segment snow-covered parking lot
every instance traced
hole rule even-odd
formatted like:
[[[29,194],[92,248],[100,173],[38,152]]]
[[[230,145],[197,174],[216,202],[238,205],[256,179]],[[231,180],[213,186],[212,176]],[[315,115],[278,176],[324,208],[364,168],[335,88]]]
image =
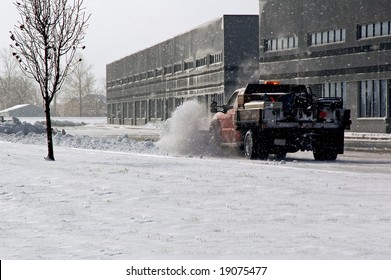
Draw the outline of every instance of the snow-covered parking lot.
[[[32,136],[0,135],[0,258],[5,259],[391,259],[391,195],[390,180],[391,154],[347,152],[335,162],[314,162],[310,153],[300,153],[289,155],[286,161],[248,161],[239,157],[223,157],[176,155],[161,152],[153,141],[133,142],[126,138],[104,137],[102,141],[90,136],[57,136],[55,150],[56,162],[43,161],[47,147]]]

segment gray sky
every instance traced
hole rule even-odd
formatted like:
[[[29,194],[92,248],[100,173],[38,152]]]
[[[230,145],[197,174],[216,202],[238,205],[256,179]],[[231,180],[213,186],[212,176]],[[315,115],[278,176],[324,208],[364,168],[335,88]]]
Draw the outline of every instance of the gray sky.
[[[259,0],[110,0],[83,0],[88,13],[92,14],[87,32],[85,56],[88,63],[93,65],[93,70],[98,79],[105,77],[105,70],[106,64],[185,32],[225,14],[259,14]],[[1,0],[0,5],[0,49],[6,48],[10,45],[9,32],[20,18],[13,4],[14,0]]]

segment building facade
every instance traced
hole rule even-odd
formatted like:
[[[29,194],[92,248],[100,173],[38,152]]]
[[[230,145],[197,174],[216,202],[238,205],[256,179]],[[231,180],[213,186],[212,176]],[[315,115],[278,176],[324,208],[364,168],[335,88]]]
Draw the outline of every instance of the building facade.
[[[170,39],[107,65],[106,73],[107,85],[108,123],[136,125],[142,125],[148,122],[164,120],[170,117],[176,107],[189,99],[196,99],[208,106],[211,101],[215,100],[221,103],[227,100],[236,87],[244,85],[251,80],[258,80],[259,40],[259,15],[225,15],[218,19],[205,24],[197,28]]]
[[[108,123],[141,124],[157,120],[164,120],[170,117],[175,108],[188,99],[198,99],[207,105],[213,100],[223,103],[235,89],[255,80],[279,80],[284,83],[308,84],[318,96],[334,96],[343,97],[345,106],[352,110],[352,130],[370,132],[391,133],[390,119],[391,93],[391,0],[331,0],[327,1],[317,0],[260,0],[260,16],[225,16],[183,34],[107,65],[107,85]]]
[[[259,68],[261,80],[278,79],[287,83],[296,83],[310,85],[315,93],[320,96],[336,96],[344,98],[345,105],[352,110],[352,130],[357,131],[391,133],[390,123],[391,61],[391,1],[387,0],[299,0],[295,1],[287,0],[260,0],[260,59]]]

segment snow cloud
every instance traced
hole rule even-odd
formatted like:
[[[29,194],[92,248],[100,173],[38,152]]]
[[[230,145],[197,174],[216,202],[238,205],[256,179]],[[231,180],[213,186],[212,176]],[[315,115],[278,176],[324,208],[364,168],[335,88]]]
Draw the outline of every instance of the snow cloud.
[[[205,111],[205,106],[194,100],[185,103],[177,108],[173,114],[173,116],[165,122],[161,129],[160,136],[160,141],[157,142],[157,146],[161,152],[169,154],[196,155],[204,155],[209,153],[208,148],[208,130],[201,130],[209,120],[206,118],[207,114]]]

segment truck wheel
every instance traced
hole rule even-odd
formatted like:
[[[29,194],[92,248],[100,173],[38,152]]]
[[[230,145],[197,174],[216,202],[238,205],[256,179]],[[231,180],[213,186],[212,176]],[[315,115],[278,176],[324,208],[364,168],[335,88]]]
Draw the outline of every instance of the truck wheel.
[[[317,161],[335,161],[337,158],[338,154],[335,152],[331,150],[314,150],[313,153],[314,159]]]
[[[254,133],[250,130],[245,134],[244,141],[244,154],[247,159],[255,159],[259,158],[258,144],[257,143],[256,138],[254,138]]]
[[[285,152],[278,152],[275,156],[276,160],[285,160],[286,158],[287,153]]]
[[[258,158],[261,160],[267,160],[269,156],[269,154],[265,152],[260,152]]]

